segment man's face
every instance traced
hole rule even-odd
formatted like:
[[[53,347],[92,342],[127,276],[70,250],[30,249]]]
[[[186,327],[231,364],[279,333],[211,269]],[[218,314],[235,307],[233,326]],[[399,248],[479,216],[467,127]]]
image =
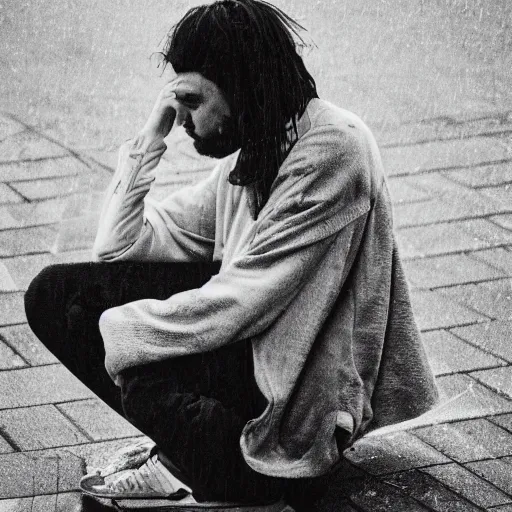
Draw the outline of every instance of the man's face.
[[[194,146],[200,154],[217,158],[222,158],[236,151],[240,146],[237,140],[235,125],[231,116],[230,108],[222,92],[216,84],[195,72],[178,73],[172,81],[175,85],[176,101],[176,123],[183,126],[190,137],[194,139]]]

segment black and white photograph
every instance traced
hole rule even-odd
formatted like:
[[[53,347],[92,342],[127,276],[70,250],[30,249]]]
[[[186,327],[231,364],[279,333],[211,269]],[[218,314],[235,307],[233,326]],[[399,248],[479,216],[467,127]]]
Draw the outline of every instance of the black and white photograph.
[[[512,1],[501,0],[3,0],[0,11],[0,512],[512,512]]]

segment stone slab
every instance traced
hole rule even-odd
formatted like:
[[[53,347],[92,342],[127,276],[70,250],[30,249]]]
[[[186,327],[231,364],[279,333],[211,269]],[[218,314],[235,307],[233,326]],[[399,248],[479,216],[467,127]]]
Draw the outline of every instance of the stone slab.
[[[17,291],[18,289],[7,268],[4,263],[0,261],[0,292],[8,292]]]
[[[414,258],[447,254],[493,247],[512,243],[512,232],[500,227],[485,219],[474,219],[417,227],[403,228],[398,231],[398,240],[401,253],[405,258]]]
[[[445,175],[451,179],[469,187],[477,188],[480,187],[497,186],[512,182],[512,162],[508,162],[503,164],[496,164],[488,166],[483,166],[471,169],[465,169],[445,172]]]
[[[27,321],[24,309],[24,294],[20,292],[8,293],[0,294],[0,327],[10,325],[23,323]]]
[[[431,411],[422,416],[423,425],[429,425],[469,419],[487,417],[493,415],[512,412],[512,401],[500,396],[468,376],[460,374],[438,377],[437,381],[440,391],[440,403]]]
[[[403,493],[399,488],[381,481],[367,478],[368,479],[357,480],[351,483],[345,490],[345,494],[358,511],[369,512],[426,512],[430,509]],[[338,510],[335,503],[332,507],[325,507],[325,510]]]
[[[477,345],[483,349],[492,353],[512,363],[512,345],[510,342],[510,338],[512,330],[512,322],[508,321],[492,321],[453,329],[452,332],[463,339],[467,340],[472,343]]]
[[[88,400],[66,403],[58,406],[59,409],[94,440],[99,441],[142,435],[142,433],[121,416],[99,399]]]
[[[61,402],[93,397],[93,393],[74,377],[69,371],[60,365],[51,365],[15,370],[7,372],[0,372],[0,388],[3,392],[0,396],[0,409],[5,409]]]
[[[344,453],[347,459],[358,467],[371,474],[376,475],[387,474],[419,467],[450,462],[448,458],[409,433],[405,432],[399,432],[394,434],[378,437],[369,437],[363,438],[356,442],[352,448]]]
[[[413,307],[420,330],[432,330],[453,327],[471,323],[482,322],[488,319],[487,317],[437,292],[425,290],[412,290],[411,296]]]
[[[78,492],[65,492],[65,493],[41,495],[32,497],[5,499],[0,501],[0,512],[82,512],[82,510],[89,510],[89,512],[93,512],[94,508],[83,508],[85,505],[82,498],[82,494]]]
[[[436,479],[471,502],[485,508],[509,503],[510,499],[507,495],[479,477],[457,464],[450,464],[421,469]]]
[[[14,448],[13,447],[5,438],[0,435],[0,454],[10,453],[14,452]],[[5,435],[1,426],[0,424],[0,431]],[[0,512],[1,512],[1,508],[0,507]]]
[[[0,176],[2,181],[7,182],[12,182],[28,180],[35,180],[43,178],[54,178],[91,172],[90,169],[84,164],[72,156],[64,156],[42,160],[23,162],[15,162],[7,164],[2,164],[0,168]]]
[[[6,184],[4,183],[0,183],[0,204],[5,204],[20,203],[25,201],[23,197],[18,193]]]
[[[33,333],[27,324],[20,324],[7,327],[0,327],[0,339],[6,341],[8,345],[14,348],[31,366],[44,365],[58,362],[57,358],[41,343]]]
[[[505,457],[498,460],[479,461],[465,464],[465,467],[471,470],[509,495],[512,494],[512,480],[511,476],[512,472],[512,457]]]
[[[431,288],[489,280],[501,277],[506,277],[510,273],[504,270],[499,270],[482,261],[477,260],[465,254],[450,255],[407,261],[405,263],[405,269],[408,277],[413,286],[420,288]]]
[[[85,461],[88,472],[96,468],[102,468],[109,464],[115,454],[121,449],[147,438],[140,437],[126,438],[83,444],[73,445],[63,448],[57,448],[46,450],[43,453],[50,454],[54,454],[71,453]]]
[[[24,197],[31,201],[35,201],[52,198],[66,196],[75,192],[77,188],[77,179],[73,176],[64,176],[64,177],[41,179],[36,180],[12,182],[10,186]]]
[[[407,203],[422,202],[432,198],[432,194],[429,192],[419,187],[413,182],[411,182],[411,178],[407,177],[396,177],[393,179],[388,180],[388,186],[393,203]]]
[[[473,372],[469,375],[480,382],[502,394],[512,398],[512,366],[507,366],[507,367],[484,370]]]
[[[442,375],[500,366],[504,366],[506,362],[491,355],[463,341],[459,338],[447,331],[437,331],[423,332],[422,338],[429,360],[435,375]]]
[[[0,370],[5,370],[23,367],[28,366],[26,362],[10,347],[4,343],[0,340]]]
[[[3,432],[7,434],[10,440],[22,451],[33,450],[78,444],[91,441],[81,432],[53,405],[44,405],[46,406],[26,407],[7,410],[0,410],[0,422]]]
[[[62,221],[59,227],[59,231],[54,243],[51,248],[52,253],[57,254],[69,251],[87,250],[91,251],[98,230],[99,220],[99,215],[88,215],[83,217],[67,219]]]
[[[73,194],[69,199],[62,217],[64,220],[76,218],[82,218],[88,215],[99,215],[101,212],[105,197],[104,191],[100,192],[90,192]]]
[[[55,257],[49,253],[42,253],[44,254],[29,255],[25,255],[8,258],[3,259],[0,265],[4,264],[15,284],[16,289],[23,291],[25,291],[32,280],[43,268],[55,262]]]
[[[0,231],[0,257],[18,256],[18,255],[48,252],[54,241],[56,236],[56,228],[49,226],[42,226],[38,227],[33,227],[16,230]]]
[[[483,283],[456,286],[438,290],[444,295],[450,298],[494,319],[503,320],[507,320],[512,319],[512,279],[502,279],[501,280]]]
[[[91,260],[91,251],[90,249],[83,251],[74,251],[56,254],[47,253],[32,255],[27,255],[10,258],[6,258],[1,260],[9,272],[16,285],[17,289],[25,291],[35,276],[43,269],[47,266],[54,264],[65,263],[75,263],[89,261]]]
[[[509,158],[505,145],[494,139],[488,138],[476,138],[445,141],[438,141],[421,144],[382,149],[382,155],[384,167],[390,175],[414,174],[435,169],[443,169],[475,166],[484,163],[498,161]]]
[[[6,139],[0,141],[0,162],[10,162],[24,160],[31,160],[52,157],[68,155],[68,152],[57,144],[51,142],[32,131],[24,131],[15,134]]]
[[[491,249],[473,252],[471,255],[471,257],[478,260],[483,261],[492,266],[504,272],[508,275],[512,275],[512,251],[508,250],[504,248],[494,248],[496,249]]]
[[[69,453],[64,453],[58,456],[35,453],[14,453],[0,455],[0,471],[2,475],[2,484],[0,488],[0,498],[16,498],[76,490],[80,477],[84,474],[83,461],[79,458]]]
[[[480,189],[479,192],[490,200],[501,203],[505,212],[507,209],[510,213],[512,210],[512,184],[506,184],[493,187],[488,187]]]
[[[491,217],[491,220],[495,223],[504,228],[510,230],[512,230],[512,214],[505,214],[497,216]]]
[[[9,205],[0,205],[0,230],[10,229],[13,228],[20,227],[20,223],[10,214],[9,209]],[[28,204],[27,202],[23,204]]]
[[[26,130],[25,126],[12,119],[8,118],[9,117],[0,116],[0,139],[6,139],[11,136],[15,134]]]
[[[399,229],[410,227],[423,226],[451,221],[468,220],[508,212],[510,208],[499,203],[472,194],[463,198],[459,197],[443,198],[442,200],[436,199],[420,203],[409,203],[395,204],[393,209],[395,226]]]
[[[68,198],[58,198],[32,203],[25,203],[6,207],[9,215],[14,221],[14,225],[8,227],[28,227],[55,223],[60,221],[67,204]]]
[[[505,415],[501,415],[490,417],[489,420],[490,421],[512,433],[512,414],[503,414]]]
[[[393,484],[399,487],[401,491],[429,507],[429,510],[434,510],[437,512],[474,512],[481,511],[481,508],[471,503],[443,485],[429,475],[417,470],[403,472],[386,478],[385,483]]]
[[[457,462],[462,463],[504,456],[512,455],[512,435],[505,430],[486,419],[474,419],[453,423],[421,428],[414,431],[414,435],[418,436],[423,441]]]

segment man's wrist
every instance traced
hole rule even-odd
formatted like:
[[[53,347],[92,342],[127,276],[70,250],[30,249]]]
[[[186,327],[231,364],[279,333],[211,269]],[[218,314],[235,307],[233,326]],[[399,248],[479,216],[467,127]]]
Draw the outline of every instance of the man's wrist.
[[[132,141],[132,145],[130,153],[132,155],[137,155],[144,154],[152,150],[160,147],[165,146],[164,137],[162,134],[155,131],[144,128],[136,135]]]

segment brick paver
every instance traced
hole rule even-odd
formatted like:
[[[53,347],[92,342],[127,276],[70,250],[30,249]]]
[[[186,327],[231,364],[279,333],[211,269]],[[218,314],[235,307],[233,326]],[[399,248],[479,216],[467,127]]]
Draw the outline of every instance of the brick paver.
[[[507,365],[507,361],[489,354],[478,348],[468,344],[450,332],[443,330],[436,330],[423,333],[422,337],[426,351],[435,374],[440,375],[470,371],[479,368],[488,368]]]
[[[509,496],[485,480],[484,480],[468,470],[464,467],[457,464],[450,464],[426,468],[422,470],[458,493],[471,502],[486,508],[493,506],[507,504],[512,502]]]
[[[441,405],[403,430],[398,426],[390,433],[364,437],[345,453],[347,459],[315,511],[378,512],[471,512],[481,510],[512,511],[511,466],[512,462],[512,250],[511,157],[504,137],[511,126],[467,120],[463,139],[459,124],[409,126],[386,138],[393,145],[383,149],[383,159],[388,172],[400,248],[412,289],[413,307],[441,392]],[[100,208],[116,159],[116,152],[89,150],[79,155],[0,114],[0,390],[0,512],[81,510],[84,506],[75,486],[84,469],[104,465],[113,452],[141,434],[105,405],[63,368],[29,330],[23,309],[23,294],[33,277],[44,267],[53,263],[88,261]],[[181,131],[176,130],[172,144],[182,152],[183,159],[163,158],[151,196],[158,198],[206,176],[213,161],[198,157]],[[426,139],[416,144],[413,137]]]
[[[468,420],[437,426],[423,428],[414,430],[414,434],[426,443],[440,451],[459,463],[463,463],[512,455],[512,439],[510,433],[485,418]]]

